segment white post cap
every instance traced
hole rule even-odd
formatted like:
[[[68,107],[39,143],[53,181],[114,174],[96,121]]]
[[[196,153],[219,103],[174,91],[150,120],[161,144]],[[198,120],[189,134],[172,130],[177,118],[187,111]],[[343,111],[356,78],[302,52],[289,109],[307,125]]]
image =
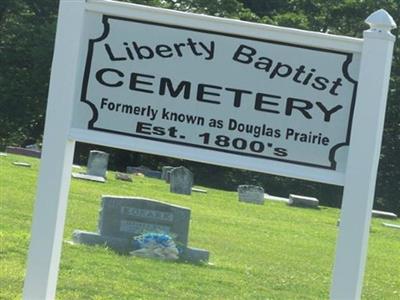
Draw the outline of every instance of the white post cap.
[[[365,21],[370,27],[371,28],[365,32],[372,33],[372,32],[376,34],[377,34],[376,37],[385,38],[389,38],[390,40],[394,40],[395,38],[391,33],[390,31],[395,28],[397,27],[397,26],[391,15],[385,10],[383,9],[379,9],[368,16],[368,17]]]

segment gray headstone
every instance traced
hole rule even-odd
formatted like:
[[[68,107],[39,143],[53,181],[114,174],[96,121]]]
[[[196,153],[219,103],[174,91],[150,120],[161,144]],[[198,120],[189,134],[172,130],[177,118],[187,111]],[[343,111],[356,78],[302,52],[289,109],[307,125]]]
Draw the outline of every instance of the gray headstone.
[[[190,219],[190,209],[150,199],[112,196],[103,196],[99,218],[98,233],[75,230],[73,234],[73,242],[91,245],[104,245],[114,250],[123,254],[127,254],[136,249],[133,240],[133,238],[145,233],[154,232],[167,234],[172,237],[181,252],[179,256],[180,260],[196,263],[205,262],[209,260],[209,253],[207,250],[188,247],[188,239]]]
[[[90,175],[104,177],[105,179],[108,164],[109,154],[105,152],[95,150],[91,150],[89,155],[87,167],[87,174]]]
[[[26,167],[31,167],[31,164],[23,162],[13,162],[13,165],[17,166]]]
[[[127,181],[132,182],[133,180],[132,181],[132,176],[128,174],[124,173],[117,172],[116,174],[115,172],[115,178],[118,180]]]
[[[166,178],[165,179],[166,183],[168,183],[169,185],[170,181],[170,178],[171,172],[173,169],[172,167],[172,169],[167,171],[166,174]]]
[[[163,166],[162,169],[161,179],[166,180],[167,178],[167,173],[173,169],[175,167],[169,166]]]
[[[314,208],[318,208],[319,202],[320,201],[316,198],[312,197],[303,196],[292,194],[289,195],[289,200],[288,205],[293,206],[303,207]]]
[[[190,209],[154,200],[142,198],[119,197],[113,196],[103,196],[99,222],[98,226],[99,232],[102,235],[123,238],[131,238],[149,232],[164,233],[170,235],[178,245],[187,246],[189,229],[190,213]]]
[[[374,210],[372,212],[372,217],[388,219],[397,219],[397,215],[393,213],[384,211]]]
[[[170,192],[179,194],[183,194],[190,195],[193,183],[193,175],[191,171],[184,167],[179,167],[172,169],[170,172]]]
[[[241,202],[246,202],[256,204],[263,205],[265,201],[264,196],[264,190],[262,187],[253,185],[239,185],[237,190],[240,203]]]
[[[88,174],[78,173],[74,173],[73,171],[72,176],[73,178],[86,180],[91,181],[99,182],[101,183],[105,183],[105,181],[104,177],[100,176],[86,175]]]

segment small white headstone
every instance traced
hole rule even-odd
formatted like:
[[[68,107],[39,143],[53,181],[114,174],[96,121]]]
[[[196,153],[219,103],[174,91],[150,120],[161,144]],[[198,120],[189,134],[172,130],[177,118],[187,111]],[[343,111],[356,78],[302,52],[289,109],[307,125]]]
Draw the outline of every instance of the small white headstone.
[[[246,202],[250,203],[263,205],[265,201],[264,196],[264,190],[262,187],[253,185],[239,185],[238,189],[237,190],[240,203],[241,202]]]

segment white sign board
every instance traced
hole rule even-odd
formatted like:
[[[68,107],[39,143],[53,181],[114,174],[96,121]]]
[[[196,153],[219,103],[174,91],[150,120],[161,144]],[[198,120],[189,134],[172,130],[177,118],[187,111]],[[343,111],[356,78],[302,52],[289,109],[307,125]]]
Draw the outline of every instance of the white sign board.
[[[197,15],[104,0],[61,0],[47,111],[40,173],[24,291],[24,299],[53,299],[55,294],[75,140],[79,141],[181,158],[342,185],[344,190],[340,232],[331,295],[331,299],[356,299],[360,297],[376,175],[394,38],[389,32],[396,24],[384,10],[377,11],[366,20],[372,28],[364,33],[364,40]]]
[[[359,56],[350,53],[284,43],[257,38],[248,38],[236,35],[115,17],[97,14],[87,22],[89,40],[83,82],[81,103],[75,105],[74,127],[105,132],[185,146],[229,153],[263,159],[260,163],[268,164],[269,159],[288,163],[335,170],[339,167],[343,171],[346,161],[356,89],[356,82],[348,72],[358,76],[359,66]],[[342,155],[336,159],[336,151],[344,147]],[[97,37],[98,28],[103,28],[101,36]],[[85,105],[89,105],[91,110],[88,116]],[[155,146],[161,155],[163,148]]]

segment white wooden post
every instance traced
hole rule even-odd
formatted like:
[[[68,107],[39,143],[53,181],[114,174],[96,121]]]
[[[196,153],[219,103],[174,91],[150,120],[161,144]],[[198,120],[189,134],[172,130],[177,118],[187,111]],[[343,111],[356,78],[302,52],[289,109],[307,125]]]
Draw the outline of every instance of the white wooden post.
[[[48,100],[40,170],[32,228],[31,237],[23,295],[23,299],[35,300],[54,299],[56,288],[62,244],[65,218],[75,142],[67,139],[70,128],[74,98],[76,94],[76,74],[85,0],[61,0],[59,10],[55,45]]]
[[[337,246],[331,293],[331,300],[349,300],[360,299],[367,252],[369,231],[372,211],[376,179],[384,121],[385,111],[393,48],[395,38],[389,31],[397,26],[392,18],[386,11],[381,9],[373,13],[365,21],[370,25],[370,29],[365,31],[361,62],[358,90],[352,130],[345,182],[340,222],[340,229]]]

